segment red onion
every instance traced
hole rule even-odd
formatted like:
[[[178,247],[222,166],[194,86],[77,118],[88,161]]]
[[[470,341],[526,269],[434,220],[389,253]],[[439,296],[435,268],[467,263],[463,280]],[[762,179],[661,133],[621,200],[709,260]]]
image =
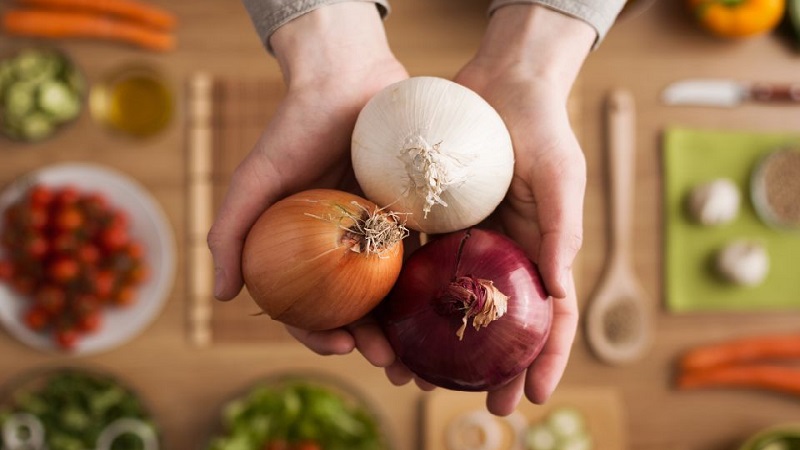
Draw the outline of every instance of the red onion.
[[[382,307],[381,322],[390,343],[401,361],[415,374],[429,383],[452,390],[475,391],[493,390],[506,384],[531,365],[542,349],[548,337],[552,320],[552,300],[545,291],[536,267],[512,240],[496,232],[478,229],[471,229],[448,234],[421,247],[408,258],[392,291]]]

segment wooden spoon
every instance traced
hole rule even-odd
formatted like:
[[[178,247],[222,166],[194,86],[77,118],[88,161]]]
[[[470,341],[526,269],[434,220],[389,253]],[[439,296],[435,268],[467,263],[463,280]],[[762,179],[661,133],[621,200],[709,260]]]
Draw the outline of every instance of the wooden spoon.
[[[611,222],[610,251],[608,263],[594,295],[588,306],[586,322],[588,343],[595,355],[605,363],[619,365],[632,362],[642,357],[651,344],[653,323],[652,312],[646,293],[636,279],[631,260],[632,220],[635,166],[635,106],[632,94],[625,90],[614,90],[609,96],[606,110],[607,116]]]

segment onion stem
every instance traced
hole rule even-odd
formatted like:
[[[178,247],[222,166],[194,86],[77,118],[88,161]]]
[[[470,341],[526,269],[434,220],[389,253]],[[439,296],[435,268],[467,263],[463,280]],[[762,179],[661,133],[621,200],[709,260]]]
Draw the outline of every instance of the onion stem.
[[[344,206],[336,205],[343,215],[337,218],[332,215],[324,217],[306,213],[307,216],[334,223],[345,232],[340,240],[346,243],[350,250],[357,253],[375,254],[381,257],[397,243],[403,240],[409,233],[398,213],[377,208],[372,212],[356,201],[350,202],[360,210],[355,213]],[[344,219],[348,219],[353,224],[343,225]]]
[[[414,189],[425,198],[425,204],[423,208],[424,218],[426,218],[434,204],[438,204],[447,207],[447,203],[441,198],[441,194],[450,186],[466,180],[465,167],[453,157],[441,152],[440,148],[441,142],[431,145],[426,142],[422,137],[411,138],[409,146],[401,151],[401,155],[406,157],[405,166]]]
[[[460,242],[456,256],[455,272],[452,280],[436,299],[434,306],[439,313],[446,316],[462,315],[462,324],[456,332],[457,337],[462,341],[470,317],[476,331],[486,326],[506,313],[508,306],[508,297],[498,290],[491,280],[481,279],[470,276],[459,276],[459,268],[464,247],[471,234],[471,230],[467,230]]]

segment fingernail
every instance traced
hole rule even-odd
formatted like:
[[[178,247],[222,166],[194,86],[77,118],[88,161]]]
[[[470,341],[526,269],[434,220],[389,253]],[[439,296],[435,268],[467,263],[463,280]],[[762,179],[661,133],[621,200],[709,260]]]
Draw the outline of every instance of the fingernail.
[[[223,269],[219,267],[215,267],[214,291],[214,296],[219,299],[222,295],[224,279],[225,278]]]

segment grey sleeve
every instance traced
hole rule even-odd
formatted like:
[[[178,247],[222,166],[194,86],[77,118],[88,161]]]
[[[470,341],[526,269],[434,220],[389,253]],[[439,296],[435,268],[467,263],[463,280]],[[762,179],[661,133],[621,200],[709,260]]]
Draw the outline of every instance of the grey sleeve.
[[[536,3],[550,8],[585,21],[594,28],[597,32],[598,37],[595,43],[595,47],[601,42],[615,21],[617,16],[626,2],[626,0],[492,0],[489,7],[490,14],[500,7],[512,4],[527,4]]]
[[[242,0],[260,38],[267,49],[272,52],[269,42],[270,37],[279,27],[300,16],[323,6],[350,1],[358,1],[375,3],[382,18],[390,12],[388,0]]]

